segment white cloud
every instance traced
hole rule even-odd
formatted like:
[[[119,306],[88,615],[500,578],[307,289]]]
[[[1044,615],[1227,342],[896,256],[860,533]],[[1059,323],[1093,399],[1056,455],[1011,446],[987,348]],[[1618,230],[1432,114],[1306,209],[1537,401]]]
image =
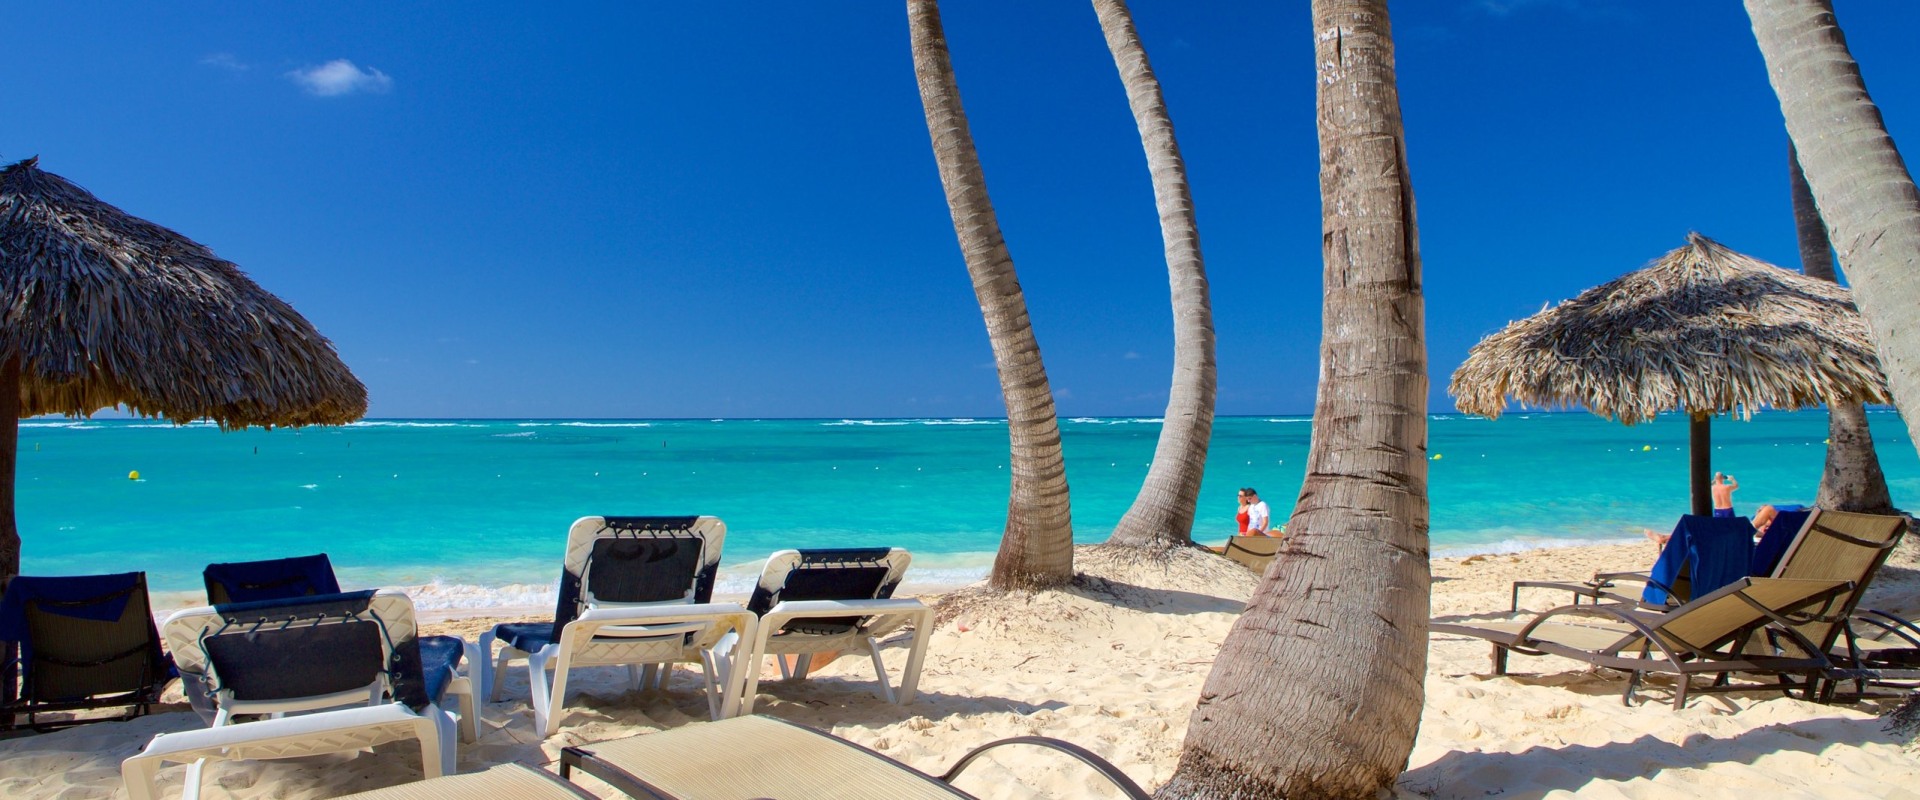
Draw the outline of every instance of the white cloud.
[[[244,63],[237,59],[233,54],[224,52],[210,53],[199,60],[201,65],[214,67],[234,72],[244,72],[250,69],[250,65]]]
[[[361,68],[348,59],[337,59],[321,65],[287,72],[287,77],[313,95],[326,97],[346,95],[356,93],[385,93],[391,89],[393,82],[389,76],[375,68]]]

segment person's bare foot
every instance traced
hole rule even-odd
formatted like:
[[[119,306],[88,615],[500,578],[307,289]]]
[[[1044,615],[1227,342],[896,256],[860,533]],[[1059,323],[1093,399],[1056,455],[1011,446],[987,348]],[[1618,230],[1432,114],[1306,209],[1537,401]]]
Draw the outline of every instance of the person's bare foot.
[[[1643,528],[1643,535],[1651,542],[1659,546],[1663,547],[1671,536],[1656,533],[1650,529]]]

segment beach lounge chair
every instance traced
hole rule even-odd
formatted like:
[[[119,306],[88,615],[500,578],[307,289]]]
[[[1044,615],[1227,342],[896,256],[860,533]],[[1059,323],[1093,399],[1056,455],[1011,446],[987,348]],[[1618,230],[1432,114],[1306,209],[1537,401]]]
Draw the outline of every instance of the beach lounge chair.
[[[493,766],[484,771],[462,775],[451,775],[338,797],[333,800],[595,800],[594,796],[575,785],[544,771],[515,763]]]
[[[863,647],[869,653],[883,700],[901,704],[913,702],[932,627],[933,610],[918,600],[891,598],[910,563],[911,555],[901,548],[781,550],[771,554],[746,608],[760,618],[746,664],[741,713],[751,713],[756,699],[760,668],[764,656],[798,656],[790,676],[784,659],[780,660],[783,675],[805,679],[814,655]],[[890,684],[882,657],[879,639],[909,624],[913,626],[908,658],[897,694]]]
[[[214,605],[337,593],[341,591],[329,558],[323,554],[268,560],[210,564],[202,571],[209,604]]]
[[[442,699],[461,678],[454,673],[462,648],[431,645],[417,638],[413,605],[404,592],[380,590],[194,608],[174,613],[162,627],[182,672],[205,676],[220,706],[214,728],[157,735],[141,753],[122,762],[122,776],[132,800],[154,800],[157,769],[165,762],[190,763],[182,800],[198,798],[203,767],[208,759],[242,760],[283,758],[359,750],[392,741],[419,740],[425,776],[435,777],[455,771],[457,723],[470,736],[472,731],[441,707]],[[460,694],[462,722],[473,719],[472,692]],[[246,722],[240,717],[270,717]]]
[[[144,572],[108,575],[57,577],[18,576],[9,581],[0,604],[0,649],[15,655],[0,672],[4,683],[0,689],[0,728],[11,728],[15,714],[25,714],[28,725],[40,731],[101,720],[96,718],[47,721],[39,718],[42,713],[126,707],[125,720],[145,714],[173,675],[153,623]]]
[[[1221,551],[1226,557],[1244,565],[1256,573],[1262,574],[1284,545],[1285,538],[1280,536],[1250,535],[1237,535],[1229,538]]]
[[[1131,800],[1146,800],[1151,796],[1108,761],[1076,745],[1045,737],[1025,736],[988,743],[966,754],[944,775],[934,778],[867,748],[818,730],[762,716],[743,716],[723,721],[691,724],[663,732],[563,749],[559,774],[565,779],[577,768],[640,800],[747,800],[759,798],[834,798],[838,800],[949,800],[973,797],[950,784],[983,752],[1009,745],[1033,745],[1057,750],[1085,763]]]
[[[340,593],[341,589],[328,555],[322,554],[266,560],[209,564],[202,572],[210,605],[277,600]],[[458,645],[465,652],[462,675],[485,669],[479,645],[451,636],[421,637],[421,646],[430,650]],[[182,677],[183,691],[193,708],[211,723],[217,713],[212,698],[197,675],[185,673]],[[463,679],[454,683],[451,692],[468,695],[473,689],[472,681]],[[462,717],[464,730],[470,734],[477,730],[477,718]],[[475,737],[466,735],[468,742]]]
[[[1744,517],[1724,518],[1684,515],[1678,522],[1650,571],[1597,573],[1590,581],[1579,583],[1556,581],[1517,581],[1512,584],[1510,611],[1519,611],[1518,599],[1523,588],[1541,588],[1570,592],[1576,605],[1584,600],[1638,603],[1657,609],[1681,605],[1697,592],[1704,594],[1741,577],[1768,575],[1751,569],[1760,556],[1753,539],[1754,531],[1751,521]],[[1769,528],[1769,539],[1777,545],[1768,551],[1777,560],[1779,536],[1791,540],[1800,529],[1796,512],[1781,512]]]
[[[1645,610],[1626,603],[1569,605],[1541,613],[1521,622],[1431,623],[1430,632],[1482,638],[1493,644],[1493,674],[1506,675],[1508,654],[1556,655],[1631,673],[1622,700],[1631,706],[1644,674],[1672,674],[1678,679],[1673,708],[1682,708],[1691,693],[1746,691],[1777,688],[1785,683],[1756,686],[1729,684],[1725,675],[1736,672],[1800,677],[1808,687],[1834,666],[1823,650],[1802,632],[1802,626],[1836,618],[1853,583],[1843,580],[1802,580],[1775,578],[1743,578],[1679,607],[1665,612]],[[1751,652],[1749,646],[1764,627],[1771,637],[1792,642],[1799,652],[1779,655]],[[1703,674],[1716,676],[1712,686],[1694,687],[1692,677]]]
[[[484,658],[497,639],[503,646],[484,683],[491,699],[499,699],[499,676],[511,659],[526,658],[536,730],[547,736],[557,732],[571,668],[589,666],[627,666],[634,687],[665,681],[657,666],[694,662],[702,665],[711,719],[733,715],[738,702],[740,671],[734,668],[744,647],[752,644],[756,623],[753,615],[736,603],[710,603],[726,529],[718,517],[700,517],[584,517],[574,522],[569,531],[553,623],[500,624],[481,637],[479,648]]]
[[[1795,625],[1795,637],[1772,636],[1770,643],[1781,652],[1802,653],[1802,638],[1843,667],[1867,671],[1896,668],[1902,658],[1898,645],[1884,646],[1853,634],[1857,609],[1862,596],[1906,530],[1904,517],[1832,511],[1825,511],[1813,517],[1781,557],[1773,574],[1782,579],[1847,580],[1852,588],[1840,597],[1835,612],[1803,621]],[[1829,682],[1820,687],[1823,699],[1833,699],[1837,684]],[[1895,616],[1877,612],[1866,619],[1899,620]],[[1862,694],[1866,677],[1860,679]]]

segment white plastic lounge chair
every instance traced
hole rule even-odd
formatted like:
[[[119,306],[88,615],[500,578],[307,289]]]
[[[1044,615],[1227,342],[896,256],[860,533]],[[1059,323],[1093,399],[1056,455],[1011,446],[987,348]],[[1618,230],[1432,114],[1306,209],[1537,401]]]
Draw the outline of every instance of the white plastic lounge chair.
[[[414,608],[404,592],[381,590],[205,607],[175,612],[162,627],[181,672],[198,676],[212,689],[219,708],[213,728],[157,735],[140,754],[123,761],[122,774],[132,800],[154,800],[156,772],[164,762],[189,763],[183,800],[198,798],[206,759],[271,759],[360,750],[391,741],[419,740],[424,772],[430,778],[455,771],[455,729],[472,736],[473,698],[466,679],[454,673],[460,647],[426,647],[416,638]],[[463,725],[439,705],[443,695],[458,694]],[[265,715],[267,719],[238,723],[238,717]]]
[[[756,626],[753,615],[736,603],[709,603],[725,534],[724,522],[710,517],[583,517],[570,527],[553,623],[501,624],[480,638],[479,648],[484,658],[497,639],[503,646],[485,682],[492,700],[499,699],[499,674],[513,658],[526,658],[536,729],[548,737],[557,731],[571,668],[591,666],[627,666],[634,686],[665,683],[658,666],[693,662],[702,665],[711,717],[718,720],[736,713],[740,673],[734,666],[746,641],[751,642]]]
[[[480,772],[461,775],[452,775],[339,797],[333,800],[595,800],[594,796],[575,785],[544,771],[513,763],[495,766]]]
[[[784,550],[771,554],[747,608],[761,618],[748,659],[740,714],[753,712],[762,660],[766,655],[798,655],[797,667],[791,677],[806,678],[813,654],[837,652],[863,646],[870,654],[883,700],[903,704],[913,701],[932,626],[933,610],[916,599],[895,599],[891,596],[911,561],[910,553],[900,548]],[[909,624],[914,626],[909,654],[898,692],[890,686],[878,639]],[[788,673],[783,659],[781,666],[783,675]]]
[[[745,716],[718,722],[691,724],[663,732],[563,749],[559,774],[566,779],[577,768],[640,800],[757,800],[767,798],[833,798],[837,800],[952,800],[974,797],[951,785],[976,757],[987,750],[1010,745],[1034,745],[1064,753],[1084,763],[1131,800],[1149,800],[1149,795],[1110,762],[1079,746],[1046,737],[1025,736],[995,741],[972,750],[937,779],[881,754],[821,731],[763,716]]]

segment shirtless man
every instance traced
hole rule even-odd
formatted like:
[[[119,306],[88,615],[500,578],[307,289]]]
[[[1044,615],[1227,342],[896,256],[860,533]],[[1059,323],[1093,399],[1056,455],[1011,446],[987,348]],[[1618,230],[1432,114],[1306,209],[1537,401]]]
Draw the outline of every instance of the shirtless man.
[[[1712,516],[1716,518],[1733,518],[1737,516],[1732,503],[1732,493],[1739,488],[1738,481],[1728,474],[1716,472],[1710,485],[1710,492],[1712,499]],[[1658,546],[1664,547],[1671,534],[1661,534],[1648,529],[1643,529],[1643,535]],[[1771,522],[1772,516],[1769,512],[1761,522],[1756,516],[1756,527],[1759,532],[1764,532],[1766,524]],[[1772,506],[1762,506],[1763,513],[1772,511]]]

